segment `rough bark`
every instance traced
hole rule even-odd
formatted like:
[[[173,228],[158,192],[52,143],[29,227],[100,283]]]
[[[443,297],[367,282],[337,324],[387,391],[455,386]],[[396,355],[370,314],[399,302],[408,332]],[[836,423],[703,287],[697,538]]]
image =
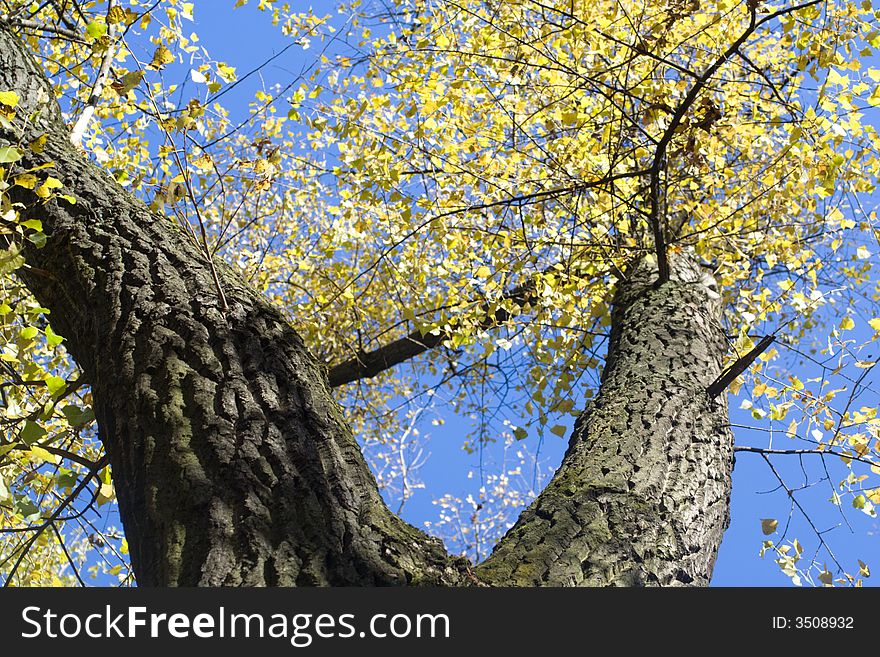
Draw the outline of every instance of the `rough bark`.
[[[657,288],[651,268],[640,267],[619,284],[608,360],[599,396],[580,420],[560,472],[474,576],[467,561],[448,556],[440,544],[390,514],[331,393],[324,373],[284,318],[230,269],[217,262],[228,311],[222,307],[208,262],[196,244],[164,217],[157,216],[70,145],[56,102],[40,103],[52,93],[40,69],[15,36],[0,25],[0,88],[19,93],[22,118],[41,108],[39,116],[10,133],[0,130],[0,143],[49,134],[43,154],[27,153],[24,168],[50,162],[76,203],[43,202],[18,186],[8,192],[27,207],[24,218],[41,218],[49,241],[42,249],[28,247],[22,277],[50,315],[92,388],[100,436],[109,455],[134,569],[139,585],[465,585],[477,583],[504,585],[706,584],[727,518],[732,443],[725,427],[725,403],[710,401],[704,389],[718,375],[724,344],[714,304],[697,269],[681,258],[670,281]]]
[[[609,351],[599,393],[576,423],[568,451],[555,478],[477,570],[477,575],[490,581],[525,586],[549,585],[620,586],[708,584],[723,532],[729,522],[729,499],[734,442],[728,427],[726,399],[712,400],[706,393],[707,386],[718,376],[727,343],[719,322],[720,309],[712,280],[687,258],[672,259],[672,280],[656,286],[656,268],[643,260],[618,287],[614,304]]]

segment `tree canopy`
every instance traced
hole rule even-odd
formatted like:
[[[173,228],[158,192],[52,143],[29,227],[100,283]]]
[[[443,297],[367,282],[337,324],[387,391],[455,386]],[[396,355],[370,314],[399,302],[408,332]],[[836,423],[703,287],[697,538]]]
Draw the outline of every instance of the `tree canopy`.
[[[880,329],[877,270],[880,234],[873,196],[880,166],[876,108],[880,105],[880,12],[866,2],[547,0],[389,0],[348,4],[326,15],[267,0],[258,3],[293,47],[316,53],[305,68],[256,92],[242,120],[225,104],[238,84],[252,75],[214,58],[201,46],[192,20],[203,4],[173,0],[46,1],[4,0],[1,21],[27,42],[51,81],[76,145],[173,226],[185,230],[211,268],[232,266],[282,311],[321,363],[389,498],[403,504],[415,486],[413,432],[425,410],[439,403],[474,419],[468,450],[496,441],[525,446],[529,437],[561,436],[597,391],[605,362],[615,285],[632,262],[647,257],[665,279],[679,254],[702,263],[729,342],[728,362],[750,366],[728,387],[765,435],[761,442],[738,440],[738,449],[758,452],[791,499],[793,513],[809,517],[780,459],[811,459],[841,515],[874,513],[880,497],[880,441],[874,356]],[[0,470],[0,574],[15,585],[74,584],[83,566],[130,583],[124,535],[94,524],[115,502],[114,480],[96,433],[90,386],[22,279],[23,250],[46,242],[41,223],[11,199],[15,187],[32,190],[42,203],[75,204],[52,167],[24,169],[17,164],[26,152],[40,153],[46,139],[1,143],[0,390],[3,403]],[[821,528],[798,538],[785,534],[785,519],[763,519],[766,551],[796,583],[859,585],[870,573],[868,560],[838,564]],[[482,558],[534,494],[510,483],[521,462],[496,474],[478,517],[452,544]],[[21,118],[15,89],[0,89],[0,124],[9,132]],[[439,532],[462,531],[459,502],[447,496]],[[216,294],[226,303],[221,278],[215,274]]]

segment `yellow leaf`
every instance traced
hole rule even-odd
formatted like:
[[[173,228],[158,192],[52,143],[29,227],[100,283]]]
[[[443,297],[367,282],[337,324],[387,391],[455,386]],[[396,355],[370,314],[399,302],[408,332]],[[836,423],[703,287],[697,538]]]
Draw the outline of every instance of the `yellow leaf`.
[[[140,84],[144,76],[144,72],[140,70],[137,70],[128,72],[112,84],[111,87],[118,95],[123,96],[127,94]]]
[[[17,93],[13,91],[2,91],[0,94],[0,104],[5,105],[9,107],[16,107],[19,101],[19,97]]]
[[[36,195],[41,198],[46,199],[51,196],[51,190],[62,188],[63,184],[57,179],[50,176],[35,190]]]
[[[173,62],[175,58],[172,52],[164,45],[159,45],[155,51],[149,66],[156,69],[162,69],[164,66]]]
[[[849,330],[855,327],[855,323],[850,316],[846,316],[841,320],[840,325],[840,330]]]
[[[37,186],[38,179],[35,175],[31,174],[22,174],[15,177],[14,181],[14,185],[28,189],[33,189]]]
[[[31,151],[38,154],[43,152],[48,137],[44,134],[31,141],[29,144],[29,147]]]
[[[203,153],[197,157],[192,160],[193,165],[197,168],[204,171],[211,170],[213,167],[213,162],[211,157],[207,153]]]
[[[57,463],[60,458],[50,453],[50,452],[43,448],[35,446],[31,446],[30,451],[31,455],[42,461],[53,463]]]
[[[836,85],[841,86],[848,86],[849,82],[848,76],[841,75],[839,72],[832,68],[828,73],[827,80],[828,84]]]
[[[219,77],[228,83],[235,81],[236,77],[236,69],[224,63],[218,63],[217,70]]]
[[[778,521],[775,519],[762,519],[761,522],[762,531],[764,535],[770,535],[776,532],[778,524]]]
[[[107,16],[107,23],[112,25],[120,23],[125,21],[126,17],[126,10],[121,7],[117,5],[113,5],[108,11]]]

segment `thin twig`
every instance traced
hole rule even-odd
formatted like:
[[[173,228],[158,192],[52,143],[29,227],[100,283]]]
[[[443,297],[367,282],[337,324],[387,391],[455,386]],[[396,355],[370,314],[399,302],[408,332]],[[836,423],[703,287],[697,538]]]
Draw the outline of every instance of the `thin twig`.
[[[5,588],[10,586],[18,569],[33,545],[46,529],[52,526],[63,510],[67,508],[79,495],[97,473],[105,466],[109,463],[109,458],[105,455],[95,463],[95,467],[89,471],[77,487],[52,513],[41,525],[33,528],[34,533],[22,547],[19,555],[15,563],[5,579],[3,586]]]
[[[760,454],[765,461],[793,504],[800,512],[810,526],[817,537],[821,545],[826,551],[841,573],[845,573],[845,570],[823,537],[821,530],[820,532],[795,496],[794,491],[787,486],[778,471],[770,460],[769,456],[765,454]]]
[[[87,587],[81,576],[78,569],[71,556],[66,546],[62,536],[56,525],[52,523],[51,527],[56,536],[58,541],[67,560],[77,580],[82,587]]]
[[[833,450],[807,449],[783,449],[765,448],[749,446],[735,446],[733,452],[741,452],[754,453],[762,455],[806,455],[835,456],[866,464],[875,467],[880,466],[880,462],[867,459]]]

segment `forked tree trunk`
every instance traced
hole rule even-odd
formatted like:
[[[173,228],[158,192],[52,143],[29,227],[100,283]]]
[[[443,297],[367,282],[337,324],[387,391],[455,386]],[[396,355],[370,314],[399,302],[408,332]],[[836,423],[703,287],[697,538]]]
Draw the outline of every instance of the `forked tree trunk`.
[[[43,204],[29,191],[16,186],[7,192],[28,207],[22,215],[41,219],[49,240],[43,249],[28,247],[22,277],[43,306],[93,388],[99,435],[109,455],[134,571],[140,585],[599,585],[706,584],[727,518],[732,446],[723,403],[710,402],[704,389],[718,374],[725,347],[717,310],[697,269],[681,257],[674,280],[654,289],[649,268],[641,267],[619,285],[608,364],[599,396],[580,421],[560,472],[483,565],[473,569],[464,559],[449,557],[438,542],[400,520],[385,506],[354,438],[328,388],[325,374],[283,317],[227,267],[216,263],[229,310],[222,308],[209,265],[199,248],[181,231],[120,188],[114,180],[70,146],[55,100],[40,106],[40,96],[51,92],[41,70],[15,36],[0,26],[0,89],[19,93],[21,118],[42,107],[38,119],[24,127],[24,143],[44,132],[49,137],[43,154],[28,153],[20,164],[29,167],[51,161],[76,205],[60,201]],[[0,131],[6,143],[19,140],[17,132]]]

